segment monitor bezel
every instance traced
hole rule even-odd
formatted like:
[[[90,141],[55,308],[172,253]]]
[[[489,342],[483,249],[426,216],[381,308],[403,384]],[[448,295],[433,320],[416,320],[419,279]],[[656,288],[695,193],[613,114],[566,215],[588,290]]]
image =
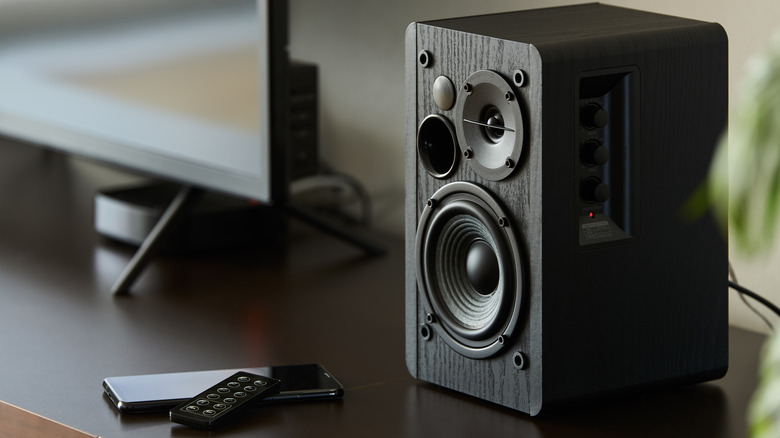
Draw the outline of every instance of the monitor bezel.
[[[258,72],[259,133],[250,133],[207,123],[198,124],[186,119],[171,118],[172,133],[164,134],[164,124],[143,138],[153,138],[152,143],[169,139],[183,142],[195,135],[215,143],[240,144],[256,148],[251,158],[259,157],[259,163],[252,162],[251,172],[212,164],[207,160],[174,155],[139,142],[139,138],[120,134],[132,131],[133,127],[156,122],[163,118],[152,112],[126,111],[127,118],[116,122],[119,134],[104,130],[89,129],[89,119],[80,125],[52,123],[46,99],[55,95],[66,102],[69,96],[89,105],[93,96],[75,96],[72,90],[62,88],[52,81],[32,75],[10,73],[0,88],[0,134],[38,145],[154,177],[202,189],[244,197],[268,204],[285,202],[289,188],[287,154],[288,149],[289,103],[288,6],[286,0],[256,0]],[[0,68],[0,76],[6,71]]]

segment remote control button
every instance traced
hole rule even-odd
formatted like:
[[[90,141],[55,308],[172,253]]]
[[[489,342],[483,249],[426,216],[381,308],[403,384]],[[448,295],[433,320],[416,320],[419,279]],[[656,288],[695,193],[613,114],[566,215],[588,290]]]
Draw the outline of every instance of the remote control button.
[[[235,394],[234,392],[234,397],[241,398],[243,398],[247,396],[248,395],[244,392],[236,392]]]
[[[229,382],[227,385],[228,387],[233,388],[239,387],[241,385],[237,382]]]
[[[242,389],[247,392],[253,392],[257,390],[257,388],[253,386],[246,386]]]
[[[208,405],[211,403],[207,400],[201,399],[196,402],[197,405],[202,406]]]
[[[220,388],[218,388],[217,391],[218,392],[222,394],[229,393],[230,391],[230,389],[222,387]]]
[[[211,409],[206,409],[208,410],[204,410],[203,413],[205,415],[212,416],[217,414],[217,412],[216,411]]]
[[[188,411],[198,411],[199,409],[199,407],[198,406],[190,405],[186,407],[187,412]]]
[[[245,376],[239,376],[237,380],[242,383],[249,382],[251,379],[249,377]]]
[[[211,393],[206,396],[208,399],[215,400],[220,398],[219,394]]]
[[[219,410],[227,408],[227,405],[220,403],[213,405],[214,410],[215,409],[219,409]]]
[[[263,386],[267,385],[267,382],[262,380],[255,380],[254,383],[255,386]]]
[[[232,404],[236,403],[237,400],[236,399],[231,397],[232,398],[225,398],[223,401],[223,402],[228,404]]]

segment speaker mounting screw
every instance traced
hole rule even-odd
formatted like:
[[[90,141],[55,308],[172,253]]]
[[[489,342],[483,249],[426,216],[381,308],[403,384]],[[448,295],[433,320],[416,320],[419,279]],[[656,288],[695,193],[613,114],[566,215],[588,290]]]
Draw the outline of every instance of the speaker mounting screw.
[[[507,227],[509,223],[508,219],[504,217],[500,217],[499,219],[498,217],[498,225],[501,227]]]
[[[505,94],[505,100],[508,102],[510,102],[514,100],[514,95],[511,91],[507,91]]]
[[[469,83],[465,83],[463,86],[463,91],[469,94],[471,94],[473,90],[473,88],[471,84]]]
[[[429,208],[434,208],[436,204],[436,201],[432,198],[427,200],[426,205]]]
[[[515,367],[520,370],[525,369],[527,365],[527,360],[525,354],[519,351],[514,353],[512,360]]]
[[[423,50],[419,52],[418,57],[418,61],[420,65],[424,68],[426,68],[430,66],[432,59],[430,52],[426,50]]]
[[[465,149],[463,152],[464,157],[467,159],[471,159],[473,156],[473,151],[469,148],[470,149]]]
[[[425,319],[427,324],[434,324],[436,321],[436,316],[433,314],[426,314]]]
[[[516,70],[515,71],[513,77],[513,81],[515,85],[519,87],[523,87],[525,84],[526,80],[526,76],[524,71],[520,69]]]
[[[514,168],[515,164],[513,160],[511,158],[507,158],[505,161],[505,166],[508,168]]]

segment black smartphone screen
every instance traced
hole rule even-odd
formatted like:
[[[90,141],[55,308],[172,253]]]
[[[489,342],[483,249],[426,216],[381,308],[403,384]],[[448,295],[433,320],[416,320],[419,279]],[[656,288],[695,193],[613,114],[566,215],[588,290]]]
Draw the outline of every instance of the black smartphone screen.
[[[328,371],[318,364],[217,370],[111,377],[104,379],[103,384],[105,393],[119,411],[128,413],[162,411],[167,410],[188,399],[193,397],[208,387],[241,370],[281,380],[281,389],[279,394],[266,398],[265,402],[340,398],[343,394],[343,387]]]

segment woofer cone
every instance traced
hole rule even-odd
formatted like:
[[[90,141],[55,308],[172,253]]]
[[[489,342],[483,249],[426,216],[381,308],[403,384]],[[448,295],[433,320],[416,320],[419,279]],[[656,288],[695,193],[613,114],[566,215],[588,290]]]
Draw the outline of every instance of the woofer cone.
[[[446,185],[434,195],[422,215],[417,233],[416,248],[418,285],[427,311],[436,316],[436,323],[431,326],[455,350],[468,357],[483,358],[495,354],[516,328],[522,303],[523,283],[522,261],[517,239],[500,206],[487,191],[471,183],[457,182]]]

